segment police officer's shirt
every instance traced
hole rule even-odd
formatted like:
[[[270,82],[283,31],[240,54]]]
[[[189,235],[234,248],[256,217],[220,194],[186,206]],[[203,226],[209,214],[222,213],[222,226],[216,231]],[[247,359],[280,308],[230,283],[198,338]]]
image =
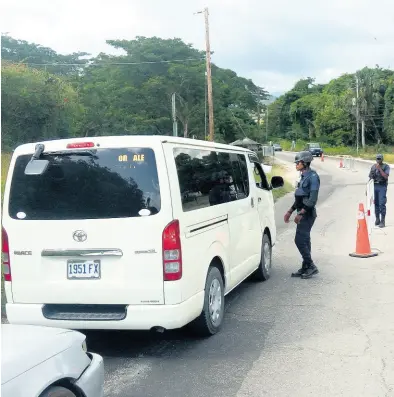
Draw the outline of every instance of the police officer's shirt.
[[[370,174],[370,178],[374,180],[374,183],[379,184],[385,185],[388,183],[387,179],[383,178],[383,177],[380,172],[376,166],[376,164],[374,164],[371,168]],[[387,175],[391,174],[390,173],[390,167],[388,164],[384,163],[382,163],[381,168],[383,172]]]
[[[314,208],[317,202],[317,194],[311,195],[311,191],[318,192],[320,187],[320,179],[317,173],[313,170],[309,170],[303,173],[302,173],[300,181],[297,188],[295,192],[296,204],[298,210],[305,206],[309,209]]]

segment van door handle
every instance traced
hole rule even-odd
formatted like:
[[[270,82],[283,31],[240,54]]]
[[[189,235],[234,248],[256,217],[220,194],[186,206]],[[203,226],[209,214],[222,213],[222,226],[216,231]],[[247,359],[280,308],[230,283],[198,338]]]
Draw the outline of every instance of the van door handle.
[[[254,199],[252,196],[251,201],[251,207],[254,208]]]

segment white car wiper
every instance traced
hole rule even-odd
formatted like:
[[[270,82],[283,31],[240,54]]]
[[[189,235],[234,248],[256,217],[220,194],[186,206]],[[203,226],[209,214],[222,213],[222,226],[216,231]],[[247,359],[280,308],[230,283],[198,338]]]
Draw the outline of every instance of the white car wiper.
[[[41,155],[44,156],[51,156],[58,155],[56,156],[71,155],[90,156],[96,156],[97,150],[95,149],[91,150],[70,150],[58,151],[46,152]]]
[[[51,156],[55,155],[59,156],[66,155],[92,156],[96,156],[97,150],[73,150],[59,151],[45,152],[45,146],[42,144],[36,144],[35,151],[30,161],[26,166],[24,173],[27,175],[35,175],[35,176],[44,174],[48,167],[49,163],[48,159],[40,159],[40,157]]]

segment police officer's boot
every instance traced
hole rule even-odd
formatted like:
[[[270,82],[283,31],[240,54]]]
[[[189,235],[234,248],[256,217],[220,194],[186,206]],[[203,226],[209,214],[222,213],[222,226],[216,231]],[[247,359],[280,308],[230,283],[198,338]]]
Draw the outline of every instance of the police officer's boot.
[[[380,215],[376,215],[375,226],[379,226],[380,224]]]
[[[385,226],[385,216],[382,215],[381,220],[379,226],[380,228],[384,228]]]
[[[318,273],[319,273],[319,271],[317,267],[313,264],[311,264],[301,276],[302,279],[306,279],[310,278],[314,275]]]
[[[307,265],[306,267],[303,263],[302,266],[297,272],[293,272],[291,275],[291,277],[301,277],[303,273],[307,270]]]

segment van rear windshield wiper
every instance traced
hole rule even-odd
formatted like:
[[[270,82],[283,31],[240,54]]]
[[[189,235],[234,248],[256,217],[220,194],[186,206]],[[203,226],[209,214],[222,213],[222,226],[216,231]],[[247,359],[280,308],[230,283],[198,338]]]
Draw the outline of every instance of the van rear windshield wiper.
[[[97,150],[79,150],[67,151],[49,152],[45,152],[45,146],[42,144],[36,144],[35,151],[31,159],[28,163],[25,168],[24,175],[41,175],[45,173],[47,169],[49,164],[49,160],[44,158],[51,155],[55,155],[59,156],[64,155],[69,155],[92,156],[96,156]]]
[[[97,154],[97,150],[95,149],[93,150],[72,150],[56,151],[46,152],[41,155],[44,156],[62,156],[71,155],[90,156],[94,156]]]
[[[95,156],[97,152],[97,150],[96,149],[90,150],[73,150],[53,151],[49,151],[45,152],[45,146],[42,144],[37,144],[35,148],[35,152],[32,156],[32,160],[37,160],[41,157],[46,156],[57,155],[61,156],[62,155],[72,155],[91,156]]]

